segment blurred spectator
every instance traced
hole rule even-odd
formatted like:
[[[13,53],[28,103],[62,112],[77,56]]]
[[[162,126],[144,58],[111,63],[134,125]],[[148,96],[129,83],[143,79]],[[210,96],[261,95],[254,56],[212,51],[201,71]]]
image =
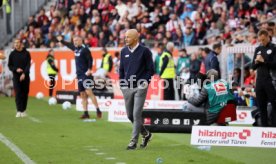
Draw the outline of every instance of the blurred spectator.
[[[48,18],[45,14],[45,9],[42,8],[39,13],[37,20],[38,26],[41,27],[42,26],[44,21],[48,22],[49,19]]]
[[[190,77],[191,81],[193,79],[195,82],[198,73],[199,73],[200,68],[200,64],[201,64],[200,60],[197,59],[197,56],[194,52],[191,56],[190,63],[190,70],[189,68],[190,73]]]
[[[177,61],[176,70],[176,75],[181,79],[178,79],[179,84],[177,84],[178,94],[180,98],[181,101],[184,97],[184,95],[182,94],[184,83],[189,79],[190,75],[189,70],[190,64],[190,60],[187,54],[187,53],[186,49],[180,49],[178,55],[179,56]]]
[[[265,28],[270,32],[273,42],[276,42],[275,35],[275,23],[266,21],[276,16],[276,10],[273,1],[269,0],[252,0],[246,1],[242,0],[230,1],[216,0],[188,1],[176,0],[172,1],[140,0],[131,1],[99,0],[95,1],[87,0],[78,1],[74,0],[57,0],[55,5],[50,6],[50,10],[46,11],[42,8],[37,17],[37,23],[33,16],[30,16],[25,33],[26,37],[33,32],[29,30],[31,25],[34,29],[40,27],[42,34],[42,39],[47,40],[48,33],[52,33],[54,37],[60,34],[66,35],[68,40],[74,35],[80,35],[84,36],[87,43],[91,46],[92,41],[94,46],[122,46],[124,43],[124,32],[128,29],[135,28],[141,33],[140,38],[142,42],[146,41],[146,43],[155,42],[165,44],[169,41],[174,42],[176,46],[180,48],[192,45],[200,45],[213,44],[217,42],[225,43],[231,40],[233,44],[245,43],[256,44],[256,34],[259,28]],[[34,39],[27,38],[24,44],[28,46],[33,45]]]
[[[241,68],[242,64],[241,61],[242,63],[242,58],[244,58],[244,68],[247,67],[249,67],[251,65],[251,61],[250,57],[243,53],[236,53],[235,56],[235,60],[234,64],[235,62],[235,67],[237,68]]]
[[[164,80],[165,85],[168,87],[164,88],[164,100],[175,100],[174,83],[173,83],[175,76],[175,66],[173,58],[172,53],[174,49],[174,45],[172,42],[168,42],[166,46],[166,49],[162,54],[160,58],[160,66],[159,64],[160,72],[160,78]]]
[[[111,72],[113,66],[113,62],[112,57],[108,52],[106,48],[105,47],[101,50],[103,51],[102,58],[101,68],[102,68],[107,72]]]
[[[156,51],[158,51],[156,56],[154,60],[155,72],[155,74],[158,74],[159,76],[160,72],[160,65],[159,67],[160,63],[160,58],[164,50],[164,45],[160,43],[159,45],[158,43],[158,50]]]
[[[218,73],[220,79],[221,75],[220,77],[220,68],[218,58],[217,56],[220,55],[222,48],[220,43],[217,43],[213,45],[213,51],[210,52],[205,59],[205,64],[206,72],[207,72],[211,69],[215,69]]]
[[[115,52],[115,56],[114,54],[115,58],[114,56],[113,60],[114,69],[115,73],[119,74],[117,73],[119,73],[120,59],[120,53],[119,52]]]
[[[235,68],[234,70],[233,77],[233,81],[237,86],[241,86],[241,69],[239,68]]]

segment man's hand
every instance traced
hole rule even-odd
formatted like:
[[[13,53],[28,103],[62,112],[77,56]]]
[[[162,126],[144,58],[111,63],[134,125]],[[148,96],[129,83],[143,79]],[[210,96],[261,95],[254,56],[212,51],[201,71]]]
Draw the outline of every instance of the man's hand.
[[[256,59],[255,60],[256,63],[263,63],[264,61],[263,57],[261,55],[257,55]]]
[[[20,68],[17,68],[16,72],[19,73],[23,72],[24,71]]]
[[[86,73],[85,72],[86,76],[91,76],[92,74],[92,72],[89,68]]]
[[[23,73],[20,77],[20,81],[23,81],[25,78],[25,74]]]
[[[57,42],[61,42],[63,38],[61,35],[59,35],[55,38],[59,41]]]

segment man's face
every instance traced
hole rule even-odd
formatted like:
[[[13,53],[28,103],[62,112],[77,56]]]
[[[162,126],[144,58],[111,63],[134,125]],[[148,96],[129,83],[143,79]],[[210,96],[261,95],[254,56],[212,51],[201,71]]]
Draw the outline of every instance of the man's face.
[[[267,45],[269,41],[269,37],[265,35],[260,35],[259,37],[258,35],[258,40],[262,46],[266,46]]]
[[[82,41],[80,37],[75,37],[73,40],[75,48],[76,47],[78,47],[82,45]]]
[[[21,44],[19,40],[15,40],[14,43],[14,47],[17,51],[18,50],[21,48]]]
[[[126,46],[132,46],[136,44],[137,40],[137,39],[134,35],[129,32],[126,32],[125,37],[125,42]]]
[[[220,52],[221,54],[222,48],[221,47],[217,48],[217,51],[216,51],[219,56]]]

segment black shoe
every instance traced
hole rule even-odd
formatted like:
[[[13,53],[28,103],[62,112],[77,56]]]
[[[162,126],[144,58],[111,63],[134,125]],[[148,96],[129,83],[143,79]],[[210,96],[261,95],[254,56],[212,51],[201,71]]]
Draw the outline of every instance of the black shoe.
[[[127,150],[135,150],[137,146],[137,143],[131,140],[128,146],[127,145]]]
[[[98,112],[97,113],[97,118],[100,119],[102,118],[102,112],[100,111]]]
[[[85,114],[84,114],[79,118],[82,119],[89,119],[91,117],[89,115]]]
[[[146,148],[148,144],[148,142],[152,139],[152,135],[149,131],[148,134],[145,136],[143,136],[142,141],[141,145],[140,143],[140,148]]]

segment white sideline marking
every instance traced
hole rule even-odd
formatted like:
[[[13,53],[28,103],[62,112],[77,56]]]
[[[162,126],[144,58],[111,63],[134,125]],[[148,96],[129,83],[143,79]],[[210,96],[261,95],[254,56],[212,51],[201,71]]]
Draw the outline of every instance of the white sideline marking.
[[[100,152],[98,153],[94,153],[97,155],[104,155],[105,153]]]
[[[100,151],[97,149],[88,149],[91,151]]]
[[[40,120],[36,118],[31,116],[27,116],[29,119],[30,120],[37,123],[41,123],[43,121],[40,121]]]
[[[14,152],[25,164],[35,164],[35,162],[30,159],[22,150],[13,143],[10,140],[0,133],[0,141],[2,142]]]
[[[118,162],[115,164],[127,164],[124,162]]]
[[[104,159],[108,160],[115,160],[117,158],[111,157],[108,157]]]

